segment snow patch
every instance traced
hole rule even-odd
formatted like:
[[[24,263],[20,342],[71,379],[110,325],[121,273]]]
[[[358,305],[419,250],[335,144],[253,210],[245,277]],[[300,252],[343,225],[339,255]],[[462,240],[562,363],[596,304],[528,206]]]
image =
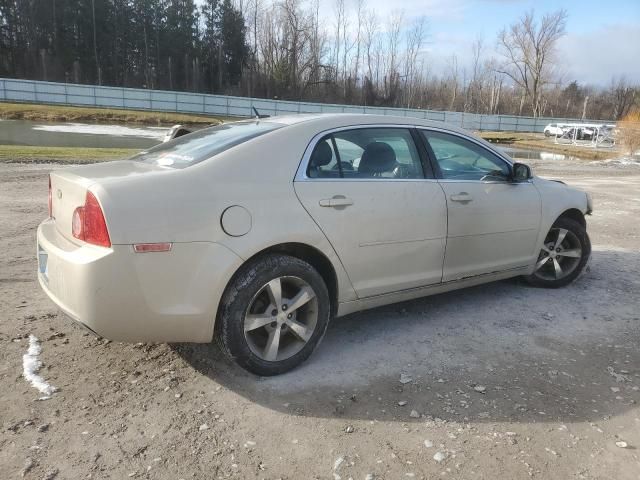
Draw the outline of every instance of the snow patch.
[[[623,157],[611,159],[596,161],[589,162],[594,165],[598,165],[609,166],[611,165],[616,166],[640,166],[640,158],[633,156],[635,157]]]
[[[162,140],[165,134],[169,129],[162,127],[131,127],[115,125],[97,125],[77,123],[67,123],[56,125],[37,125],[33,126],[33,130],[63,133],[72,133],[98,135],[119,136],[141,137]]]
[[[41,352],[41,347],[38,338],[33,335],[29,335],[29,347],[27,353],[23,357],[23,375],[26,380],[30,382],[33,387],[40,391],[45,396],[40,399],[48,399],[57,389],[48,383],[37,373],[42,366],[42,362],[38,358]]]
[[[447,454],[439,451],[434,454],[433,458],[436,462],[440,463],[446,459],[447,458]]]

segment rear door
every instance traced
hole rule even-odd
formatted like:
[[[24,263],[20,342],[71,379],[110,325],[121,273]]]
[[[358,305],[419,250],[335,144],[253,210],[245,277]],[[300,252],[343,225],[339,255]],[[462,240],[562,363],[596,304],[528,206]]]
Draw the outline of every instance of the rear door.
[[[438,131],[421,129],[420,133],[426,141],[448,203],[448,225],[447,244],[443,272],[443,282],[471,276],[503,271],[528,265],[536,254],[536,244],[541,216],[541,202],[538,191],[530,181],[515,183],[510,180],[510,164],[482,145],[460,135]]]
[[[343,264],[359,297],[367,297],[441,282],[446,234],[446,203],[441,186],[425,172],[413,134],[409,128],[387,127],[351,128],[320,136],[311,146],[296,177],[295,190],[303,205],[329,239]]]

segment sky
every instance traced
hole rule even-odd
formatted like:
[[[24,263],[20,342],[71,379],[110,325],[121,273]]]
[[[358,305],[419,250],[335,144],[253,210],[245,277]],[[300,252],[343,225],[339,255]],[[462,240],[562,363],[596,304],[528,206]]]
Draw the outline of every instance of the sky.
[[[452,55],[457,55],[459,67],[470,65],[472,56],[472,44],[480,35],[483,39],[487,56],[495,53],[496,32],[515,21],[526,12],[533,9],[538,16],[564,7],[568,12],[567,34],[559,43],[559,69],[565,82],[576,80],[581,83],[599,86],[609,86],[612,77],[624,76],[631,82],[640,83],[640,0],[582,0],[578,1],[550,0],[366,0],[367,9],[374,9],[381,18],[388,18],[394,11],[402,10],[408,24],[413,20],[424,15],[428,24],[428,43],[425,47],[426,58],[434,73],[445,69]],[[334,8],[335,0],[319,0],[325,15],[329,17]],[[347,7],[354,9],[355,0],[346,0]]]

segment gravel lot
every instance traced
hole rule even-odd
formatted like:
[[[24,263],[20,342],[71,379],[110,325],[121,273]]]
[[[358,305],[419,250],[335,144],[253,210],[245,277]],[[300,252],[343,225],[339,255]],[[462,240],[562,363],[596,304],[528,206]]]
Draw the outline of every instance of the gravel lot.
[[[376,309],[334,321],[318,351],[304,367],[279,378],[256,378],[227,363],[214,346],[204,345],[127,345],[94,338],[61,315],[40,289],[36,279],[35,228],[46,215],[48,165],[0,165],[0,478],[42,479],[120,478],[186,479],[241,478],[326,479],[478,478],[639,479],[640,463],[640,275],[640,167],[564,160],[531,162],[539,175],[561,179],[592,192],[597,210],[588,220],[594,250],[589,269],[570,287],[552,291],[532,288],[511,280]],[[42,376],[59,390],[48,400],[39,401],[40,394],[21,375],[30,333],[41,339]]]

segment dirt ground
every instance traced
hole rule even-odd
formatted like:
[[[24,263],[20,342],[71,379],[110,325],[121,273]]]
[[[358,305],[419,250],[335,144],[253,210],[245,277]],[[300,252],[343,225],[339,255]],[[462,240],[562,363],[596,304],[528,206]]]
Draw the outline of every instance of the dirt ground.
[[[108,478],[191,479],[238,478],[278,479],[401,479],[405,478],[516,479],[639,479],[640,475],[640,221],[640,166],[558,160],[531,162],[539,175],[563,180],[593,193],[596,211],[588,220],[594,250],[589,268],[571,287],[555,290],[536,289],[511,280],[376,309],[336,320],[315,355],[301,368],[279,378],[257,378],[226,362],[213,345],[125,345],[94,338],[58,313],[36,281],[35,228],[46,215],[48,165],[0,165],[0,478],[54,479]],[[22,359],[31,333],[42,341],[42,376],[59,390],[49,400],[38,401],[39,393],[22,376]]]

